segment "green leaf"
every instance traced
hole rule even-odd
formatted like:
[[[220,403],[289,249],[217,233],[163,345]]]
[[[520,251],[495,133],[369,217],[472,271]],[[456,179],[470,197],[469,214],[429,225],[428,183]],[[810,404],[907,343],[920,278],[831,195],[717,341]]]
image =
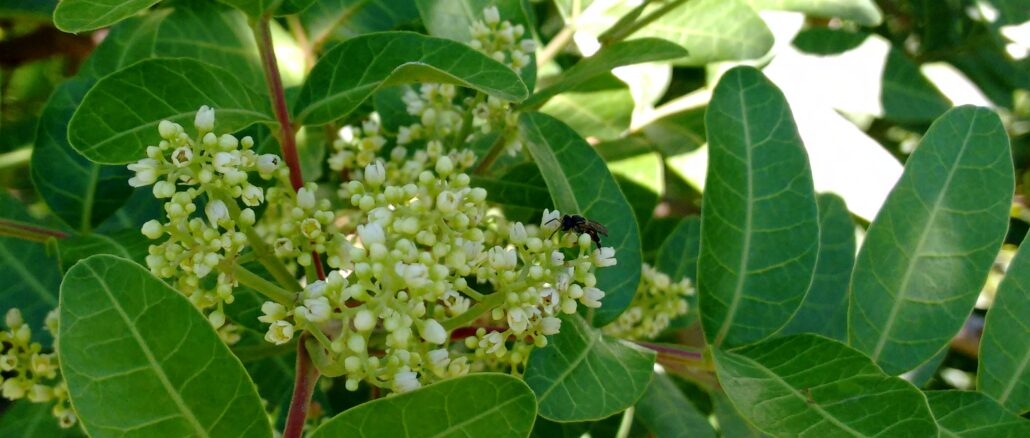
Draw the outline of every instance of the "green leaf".
[[[838,55],[857,48],[868,39],[870,34],[862,32],[851,32],[840,29],[833,29],[826,27],[814,27],[800,31],[791,43],[802,52],[815,55]]]
[[[987,313],[980,346],[977,374],[977,389],[994,398],[1005,407],[1018,413],[1030,412],[1030,324],[1026,323],[1030,311],[1030,244],[1022,245],[1010,263],[1005,277],[999,285],[990,309]]]
[[[686,48],[689,54],[672,62],[677,65],[698,66],[718,61],[752,59],[760,57],[770,50],[773,44],[773,35],[755,11],[742,0],[693,0],[675,9],[633,34],[633,38],[646,37],[664,38]]]
[[[952,391],[927,391],[926,396],[930,406],[940,428],[942,437],[981,438],[1004,437],[1023,437],[1030,436],[1030,420],[1024,419],[1012,413],[984,394],[978,392],[950,390]]]
[[[32,403],[26,399],[22,399],[5,407],[0,414],[0,436],[26,438],[49,438],[82,437],[86,436],[78,427],[66,429],[60,427],[57,419],[51,413],[52,403]]]
[[[654,378],[641,398],[637,403],[633,419],[639,420],[654,436],[665,438],[670,437],[685,437],[715,438],[715,433],[707,419],[684,395],[667,374],[656,373]]]
[[[702,239],[698,270],[698,280],[701,320],[707,341],[716,346],[736,346],[760,340],[776,332],[788,322],[800,305],[812,280],[817,256],[819,235],[816,198],[807,155],[793,120],[789,106],[780,90],[758,71],[749,67],[737,67],[726,73],[715,88],[706,116],[709,159],[702,206]]]
[[[161,23],[171,11],[170,9],[161,9],[144,15],[129,18],[111,27],[101,43],[93,51],[81,67],[77,77],[98,79],[139,61],[153,56],[155,41]]]
[[[417,20],[419,15],[413,0],[372,1],[368,0],[319,0],[299,14],[303,29],[307,32],[309,41],[319,43],[330,39],[341,40],[368,33],[392,30],[403,24]]]
[[[446,380],[406,394],[375,400],[345,411],[325,423],[311,434],[312,438],[349,436],[360,437],[439,437],[468,436],[525,437],[531,432],[536,413],[536,404],[533,394],[522,380],[505,374],[483,373]]]
[[[578,214],[600,223],[608,229],[610,236],[602,240],[602,245],[613,247],[618,262],[616,266],[604,268],[597,271],[597,287],[606,293],[602,306],[595,311],[593,325],[602,326],[616,319],[631,302],[639,281],[641,265],[641,247],[638,226],[632,209],[604,162],[593,148],[570,128],[552,117],[538,113],[523,113],[519,120],[520,134],[546,182],[555,206],[562,214]]]
[[[19,307],[25,320],[33,329],[33,340],[49,344],[50,333],[36,328],[43,327],[46,315],[58,305],[58,290],[60,283],[60,274],[56,257],[50,255],[43,244],[12,237],[0,237],[0,303],[3,303],[3,312],[12,307]],[[24,206],[5,191],[0,191],[0,212],[4,218],[30,224],[33,222],[25,210]]]
[[[697,216],[691,216],[681,221],[666,237],[656,253],[655,267],[657,271],[667,274],[673,282],[678,282],[685,278],[689,279],[696,288],[697,280],[698,260],[700,252],[701,232],[701,219]],[[686,315],[678,318],[674,321],[673,327],[687,327],[698,317],[698,297],[696,293],[687,297],[688,311]]]
[[[62,31],[73,33],[97,29],[111,25],[129,17],[156,4],[160,0],[61,0],[54,11],[54,24]]]
[[[951,102],[923,75],[918,64],[913,61],[900,49],[893,46],[888,53],[884,67],[880,99],[882,104],[885,118],[905,122],[928,122],[938,117],[952,107]]]
[[[205,104],[215,109],[217,128],[220,132],[233,132],[257,122],[271,122],[267,98],[252,91],[236,80],[234,74],[219,68],[189,59],[152,59],[142,61],[101,79],[87,94],[72,118],[69,127],[69,139],[73,147],[86,157],[95,162],[109,164],[127,163],[144,157],[146,145],[156,144],[160,138],[157,127],[160,121],[168,119],[191,129],[196,110]]]
[[[418,82],[449,83],[471,88],[505,100],[520,101],[528,94],[525,86],[512,69],[463,44],[408,32],[385,32],[354,37],[336,46],[325,54],[314,67],[302,89],[296,105],[296,121],[311,125],[321,125],[343,117],[355,109],[380,87]]]
[[[512,179],[496,179],[487,177],[473,176],[471,180],[471,186],[485,188],[488,193],[488,200],[498,204],[531,208],[541,210],[545,208],[549,209],[554,208],[546,188]]]
[[[628,86],[609,73],[605,75],[595,77],[562,94],[554,96],[541,107],[540,111],[555,117],[571,127],[583,137],[593,137],[600,140],[613,140],[618,138],[629,129],[634,106],[634,102]]]
[[[774,339],[731,351],[713,350],[716,368],[721,385],[739,411],[761,429],[774,436],[906,436],[937,437],[937,427],[921,392],[903,379],[886,375],[867,357],[843,344],[820,336],[804,334]]]
[[[1013,167],[1007,135],[997,115],[987,109],[964,106],[949,111],[934,123],[907,162],[904,173],[870,227],[858,256],[852,277],[849,317],[849,343],[857,349],[866,353],[889,374],[898,374],[924,363],[940,350],[960,328],[973,306],[1006,233],[1014,185]]]
[[[617,67],[648,62],[664,61],[683,57],[687,55],[687,51],[677,44],[658,38],[642,38],[637,40],[622,41],[603,48],[593,55],[582,60],[560,75],[559,81],[534,94],[521,105],[525,108],[534,108],[546,102],[554,96],[575,88],[598,76],[610,74],[611,70]]]
[[[183,57],[192,58],[224,69],[230,72],[245,85],[255,90],[266,90],[259,52],[253,33],[244,14],[237,10],[210,0],[189,0],[176,2],[174,10],[162,21],[155,42],[154,53],[163,57]]]
[[[646,125],[642,130],[647,139],[655,145],[657,149],[667,156],[678,155],[696,150],[706,143],[705,122],[706,107],[702,106],[671,114]]]
[[[531,351],[524,379],[537,396],[541,417],[560,422],[598,420],[622,411],[635,403],[642,395],[650,382],[656,356],[653,351],[602,334],[577,315],[567,315],[562,317],[561,331],[556,335],[548,337],[548,346]]]
[[[128,259],[133,259],[127,250],[118,242],[107,236],[99,234],[80,234],[61,239],[57,242],[62,270],[66,271],[79,261],[95,254],[107,254],[117,256]]]
[[[30,166],[33,183],[40,195],[57,217],[74,229],[87,232],[105,220],[127,200],[133,191],[126,181],[132,173],[123,166],[105,166],[93,163],[74,150],[68,143],[68,124],[77,106],[95,81],[88,79],[71,79],[60,84],[47,103],[40,118],[36,144]]]
[[[266,12],[278,6],[284,0],[217,0],[220,2],[231,6],[243,12],[247,15],[253,18],[261,17]]]
[[[855,226],[844,200],[833,194],[819,194],[818,199],[819,225],[820,229],[819,250],[813,282],[800,308],[788,325],[781,330],[780,334],[814,333],[844,342],[847,341],[848,286],[855,259],[856,246],[855,235]]]
[[[883,20],[883,14],[873,0],[746,0],[753,8],[765,10],[780,10],[801,12],[814,17],[830,18],[837,17],[853,21],[863,26],[874,27],[880,25]]]
[[[449,39],[466,44],[472,41],[471,28],[474,21],[483,21],[483,10],[489,6],[497,7],[501,21],[509,21],[512,26],[522,25],[525,31],[521,39],[534,40],[533,30],[535,26],[525,8],[530,6],[522,0],[455,0],[449,1],[415,0],[416,6],[424,24],[430,35]],[[537,69],[535,52],[530,52],[528,64],[518,73],[529,90],[533,90],[536,83]]]
[[[722,436],[729,438],[758,438],[768,436],[756,429],[742,417],[725,394],[721,392],[712,393],[712,399],[714,407],[713,413],[716,419]]]
[[[253,384],[240,363],[222,342],[206,320],[187,299],[135,263],[109,255],[96,255],[81,261],[69,270],[61,289],[59,352],[62,372],[80,420],[91,436],[98,437],[137,434],[143,436],[272,436],[271,428]]]

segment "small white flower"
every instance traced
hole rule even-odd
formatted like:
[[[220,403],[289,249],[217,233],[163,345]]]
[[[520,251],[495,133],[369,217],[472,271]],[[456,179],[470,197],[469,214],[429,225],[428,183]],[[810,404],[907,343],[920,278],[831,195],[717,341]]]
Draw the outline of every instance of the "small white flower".
[[[561,319],[554,317],[544,317],[541,321],[541,333],[548,336],[556,334],[559,332],[561,324]]]
[[[493,268],[499,270],[506,270],[513,269],[517,263],[517,253],[513,250],[507,249],[497,246],[490,249],[489,256],[490,263]]]
[[[421,385],[417,378],[417,373],[409,371],[404,372],[400,372],[394,375],[394,390],[401,393],[409,392],[419,388]]]
[[[219,152],[213,157],[212,164],[216,171],[225,174],[235,171],[237,166],[240,164],[237,156],[228,152]]]
[[[584,293],[581,299],[581,302],[588,307],[595,308],[601,307],[600,300],[605,296],[604,292],[597,288],[592,287],[588,287],[583,290]]]
[[[316,201],[315,200],[314,188],[306,186],[301,188],[297,192],[297,205],[301,208],[307,210],[314,209]]]
[[[376,162],[370,164],[365,167],[364,177],[367,182],[374,187],[377,187],[385,182],[386,176],[386,171],[382,162],[377,160]]]
[[[261,308],[263,315],[258,317],[259,322],[272,323],[284,319],[287,315],[287,311],[283,305],[272,301],[268,301],[263,304]]]
[[[156,181],[159,176],[157,172],[158,161],[150,158],[146,158],[138,161],[127,166],[130,171],[136,172],[135,176],[128,180],[129,185],[133,187],[140,187],[152,184]]]
[[[314,218],[306,218],[301,222],[300,227],[302,234],[310,239],[317,239],[321,234],[322,229],[320,223]]]
[[[561,252],[556,250],[552,252],[550,259],[552,266],[562,266],[564,263],[564,254]]]
[[[443,191],[438,194],[436,201],[437,208],[441,213],[448,214],[454,213],[457,209],[461,197],[458,194],[451,191]]]
[[[24,397],[26,390],[24,386],[19,379],[9,379],[4,381],[2,387],[2,396],[10,400],[16,400]]]
[[[447,176],[454,170],[454,166],[452,160],[447,156],[445,155],[440,157],[437,161],[435,168],[437,173],[443,176]]]
[[[372,312],[366,309],[358,311],[353,320],[354,326],[359,331],[368,331],[374,328],[377,322],[377,319]]]
[[[178,134],[180,126],[174,123],[167,120],[162,120],[159,124],[158,129],[161,137],[170,140],[174,139]]]
[[[434,344],[444,344],[447,340],[447,333],[441,324],[434,319],[428,319],[424,324],[421,331],[422,337],[427,341]]]
[[[593,251],[593,260],[596,267],[601,268],[613,266],[617,264],[617,261],[615,257],[615,250],[611,247],[603,247]]]
[[[483,10],[484,21],[488,24],[497,24],[500,20],[500,16],[498,8],[495,6],[490,6]]]
[[[222,311],[215,310],[208,315],[208,320],[212,327],[216,329],[220,328],[224,325],[226,320],[225,315]]]
[[[283,320],[279,320],[272,323],[266,333],[265,338],[266,341],[279,345],[287,343],[292,339],[294,332],[294,326],[288,322]]]
[[[504,343],[505,337],[499,332],[494,331],[483,337],[480,342],[480,347],[486,348],[486,354],[491,354],[502,355],[506,350]]]
[[[320,280],[311,283],[307,285],[304,289],[304,295],[306,299],[314,299],[319,298],[325,296],[325,292],[327,287],[327,282]]]
[[[215,111],[204,104],[197,112],[195,118],[195,127],[200,132],[208,132],[213,129],[215,120]]]
[[[164,230],[163,225],[159,221],[155,220],[150,220],[143,225],[141,230],[142,234],[151,239],[156,239],[160,238],[163,234]]]
[[[168,181],[157,181],[153,188],[153,193],[155,197],[160,199],[167,198],[171,198],[176,192],[176,187],[174,182]]]
[[[372,222],[365,225],[358,225],[358,233],[361,240],[365,247],[368,248],[373,244],[377,243],[381,244],[385,244],[385,234],[381,225],[377,222]]]
[[[536,51],[537,46],[535,41],[531,39],[525,39],[520,42],[520,47],[523,53],[532,53]]]
[[[205,213],[209,221],[213,227],[217,227],[221,222],[229,218],[228,208],[222,200],[216,199],[208,202],[205,208]]]
[[[507,313],[507,319],[509,327],[517,334],[520,334],[524,332],[528,326],[528,319],[524,310],[520,306],[513,309],[509,309]]]
[[[509,237],[512,243],[519,245],[524,244],[527,239],[527,232],[524,225],[520,222],[515,222],[510,228],[509,233]]]
[[[261,204],[264,200],[264,194],[263,190],[259,187],[254,185],[248,185],[243,191],[241,198],[244,204],[251,207],[257,206]]]
[[[171,155],[171,159],[174,165],[180,168],[188,166],[191,163],[194,156],[194,153],[192,149],[189,145],[185,145],[178,148],[173,151]]]
[[[355,128],[349,125],[345,126],[339,130],[339,136],[344,142],[349,143],[353,143],[355,139]]]
[[[556,210],[552,211],[545,209],[541,221],[541,229],[551,232],[558,228],[561,224],[561,216],[560,212]]]
[[[428,356],[430,360],[434,367],[442,368],[446,367],[450,361],[449,354],[447,349],[442,348],[429,351]]]
[[[281,161],[277,155],[271,154],[265,154],[258,157],[257,163],[258,171],[263,175],[270,175],[279,168]]]

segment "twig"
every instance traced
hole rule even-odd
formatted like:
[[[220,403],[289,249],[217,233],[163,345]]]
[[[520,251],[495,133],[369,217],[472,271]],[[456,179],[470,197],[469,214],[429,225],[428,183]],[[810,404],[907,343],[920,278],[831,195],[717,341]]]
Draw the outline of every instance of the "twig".
[[[297,354],[295,384],[283,436],[285,438],[301,438],[306,420],[314,387],[319,377],[319,372],[314,366],[305,346],[304,337],[308,336],[305,332],[297,342]]]
[[[262,61],[275,115],[280,126],[280,141],[283,157],[290,171],[289,178],[295,191],[303,187],[303,178],[296,146],[296,141],[292,125],[289,119],[288,109],[275,54],[269,24],[270,18],[266,16],[258,20],[255,30],[255,36],[258,43]]]
[[[66,233],[55,230],[6,219],[0,219],[0,236],[6,236],[13,237],[40,242],[44,242],[51,238],[65,238],[69,236]]]

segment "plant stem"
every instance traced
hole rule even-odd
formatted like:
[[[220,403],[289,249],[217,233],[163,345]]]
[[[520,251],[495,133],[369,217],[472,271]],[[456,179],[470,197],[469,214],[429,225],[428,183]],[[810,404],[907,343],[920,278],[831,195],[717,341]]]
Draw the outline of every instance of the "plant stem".
[[[26,147],[5,153],[0,154],[0,169],[20,167],[26,164],[30,161],[33,150],[31,147]]]
[[[470,323],[499,305],[504,301],[506,294],[501,292],[497,292],[487,295],[479,302],[473,306],[467,311],[460,315],[444,321],[440,324],[448,331],[461,327]]]
[[[505,137],[502,133],[491,147],[487,154],[479,163],[473,171],[473,175],[481,175],[486,173],[486,172],[503,151],[505,142],[504,141]]]
[[[610,33],[606,32],[600,39],[601,45],[607,46],[625,39],[644,27],[690,0],[672,0],[660,8],[638,20],[635,21],[630,25],[621,30],[616,29]]]
[[[0,236],[7,236],[40,242],[44,242],[51,238],[64,238],[69,236],[66,233],[59,231],[11,220],[4,219],[0,219]]]
[[[319,372],[314,366],[305,346],[304,338],[309,335],[303,333],[297,343],[297,354],[295,383],[285,428],[283,434],[283,438],[301,438],[307,416],[313,390],[319,376]]]
[[[570,25],[566,25],[559,33],[555,35],[541,51],[536,61],[539,69],[550,61],[568,45],[572,38],[575,32],[574,28]]]
[[[256,291],[280,304],[287,305],[294,303],[296,294],[292,293],[261,277],[255,273],[237,264],[232,267],[234,277],[242,284]]]
[[[290,123],[287,105],[275,54],[269,25],[270,17],[264,16],[259,19],[255,28],[255,35],[259,48],[274,112],[280,127],[280,141],[283,157],[290,171],[289,178],[295,191],[300,189],[303,185],[303,180],[292,123]]]

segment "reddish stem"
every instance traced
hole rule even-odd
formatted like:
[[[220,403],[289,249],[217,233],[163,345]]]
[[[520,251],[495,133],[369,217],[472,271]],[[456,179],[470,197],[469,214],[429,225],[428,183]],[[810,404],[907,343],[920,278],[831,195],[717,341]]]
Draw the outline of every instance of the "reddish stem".
[[[10,220],[0,219],[0,235],[4,235],[1,229],[6,228],[18,233],[16,237],[20,237],[32,240],[40,241],[44,241],[48,238],[52,237],[57,238],[65,238],[69,236],[66,233],[56,230],[32,225]]]
[[[269,24],[270,18],[266,16],[259,19],[257,33],[261,56],[271,97],[273,101],[273,109],[281,129],[280,137],[283,156],[290,171],[290,181],[295,191],[300,189],[303,185],[303,179],[292,125],[289,119],[288,109],[275,54]]]
[[[303,334],[297,342],[297,354],[295,382],[294,390],[283,435],[284,438],[301,438],[307,417],[314,386],[319,377],[319,372],[312,362],[305,346],[305,339],[307,335]]]

